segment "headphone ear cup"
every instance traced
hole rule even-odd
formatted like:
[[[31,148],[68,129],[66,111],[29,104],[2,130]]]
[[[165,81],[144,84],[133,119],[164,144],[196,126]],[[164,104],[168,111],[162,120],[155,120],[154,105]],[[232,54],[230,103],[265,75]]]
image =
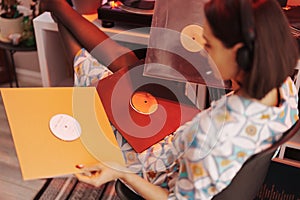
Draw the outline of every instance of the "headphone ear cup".
[[[242,70],[247,71],[250,69],[250,54],[249,50],[246,46],[242,46],[244,47],[239,48],[237,52],[237,55],[236,60],[239,66]]]

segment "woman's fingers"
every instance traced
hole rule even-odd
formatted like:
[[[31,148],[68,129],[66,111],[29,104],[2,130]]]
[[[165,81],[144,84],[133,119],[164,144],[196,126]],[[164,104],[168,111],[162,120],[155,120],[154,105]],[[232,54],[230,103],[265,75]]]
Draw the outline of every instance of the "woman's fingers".
[[[92,176],[87,176],[83,174],[75,174],[75,175],[79,181],[92,185],[96,187],[98,187],[105,183],[106,182],[101,181],[101,177],[98,175],[101,173],[96,173],[94,174],[90,175]]]
[[[97,165],[90,166],[86,166],[82,164],[78,164],[77,166],[76,164],[76,168],[80,169],[83,175],[86,176],[90,177],[98,173],[98,171],[102,170],[100,169],[102,168]]]
[[[94,171],[98,171],[102,169],[103,169],[104,166],[102,164],[98,163],[98,164],[91,165],[87,165],[79,164],[75,166],[77,168],[81,170],[88,171],[92,171],[90,172]]]
[[[100,163],[98,163],[98,164],[90,166],[86,166],[79,164],[80,165],[76,165],[76,168],[80,169],[82,173],[78,174],[76,174],[76,176],[79,180],[89,184],[93,185],[97,187],[103,184],[119,178],[120,174],[118,171],[108,167]]]
[[[101,169],[102,165],[100,164],[93,165],[91,166],[87,166],[80,164],[75,167],[81,170],[81,173],[75,175],[78,179],[79,180],[97,187],[105,183],[105,180],[101,180],[104,179],[100,176],[102,175],[101,172],[102,171]]]

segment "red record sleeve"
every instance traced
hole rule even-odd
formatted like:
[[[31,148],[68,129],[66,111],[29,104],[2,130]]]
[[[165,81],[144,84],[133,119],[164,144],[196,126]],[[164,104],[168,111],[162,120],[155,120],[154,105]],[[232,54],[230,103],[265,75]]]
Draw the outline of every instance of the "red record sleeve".
[[[200,110],[193,105],[184,94],[184,83],[169,81],[151,77],[143,76],[144,64],[140,64],[130,68],[123,69],[99,81],[97,86],[97,90],[109,120],[133,148],[137,152],[141,152],[158,142],[168,135],[172,133],[181,125],[186,122],[191,120]],[[157,109],[152,114],[145,114],[137,112],[132,106],[130,102],[133,94],[138,91],[145,91],[155,97],[158,105]]]

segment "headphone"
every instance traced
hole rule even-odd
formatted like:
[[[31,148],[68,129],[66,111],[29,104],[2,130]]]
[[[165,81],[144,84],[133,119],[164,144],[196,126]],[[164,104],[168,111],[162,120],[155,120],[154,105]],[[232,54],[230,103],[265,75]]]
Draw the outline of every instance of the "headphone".
[[[241,30],[242,32],[244,45],[237,51],[237,57],[236,59],[238,64],[242,70],[246,71],[250,71],[253,62],[254,48],[255,34],[254,19],[252,7],[252,3],[251,5],[252,0],[240,0],[240,10]]]

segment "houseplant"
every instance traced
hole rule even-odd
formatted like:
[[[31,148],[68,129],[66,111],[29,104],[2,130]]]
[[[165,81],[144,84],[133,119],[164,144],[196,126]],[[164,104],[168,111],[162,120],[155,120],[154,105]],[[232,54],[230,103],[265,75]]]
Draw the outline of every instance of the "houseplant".
[[[19,6],[19,1],[17,0],[2,0],[1,3],[1,10],[5,11],[1,14],[1,17],[8,18],[17,18],[21,15],[18,10],[17,7],[18,4]]]
[[[2,0],[0,5],[1,5],[0,25],[1,29],[0,30],[0,37],[1,41],[9,41],[8,36],[13,33],[18,33],[22,34],[23,32],[23,23],[22,25],[23,19],[23,14],[18,11],[17,7],[19,4],[19,0]]]

